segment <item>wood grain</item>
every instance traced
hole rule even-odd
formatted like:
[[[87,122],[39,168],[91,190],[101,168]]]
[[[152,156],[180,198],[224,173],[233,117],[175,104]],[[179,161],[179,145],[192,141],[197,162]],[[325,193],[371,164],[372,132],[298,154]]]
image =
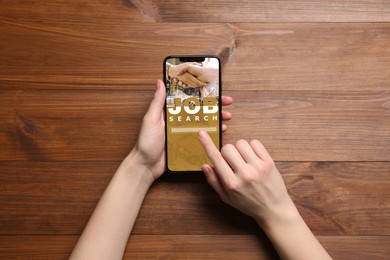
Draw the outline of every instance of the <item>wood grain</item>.
[[[80,234],[101,195],[120,162],[116,161],[110,162],[39,162],[25,163],[9,162],[0,162],[0,206],[1,210],[0,215],[0,230],[3,235],[20,234]],[[390,210],[390,193],[389,186],[390,162],[349,163],[341,162],[279,162],[277,165],[283,176],[290,194],[297,205],[302,215],[316,235],[390,235],[389,214]],[[203,175],[171,175],[167,174],[150,189],[145,200],[134,228],[134,234],[173,235],[195,234],[200,235],[262,234],[254,221],[221,202],[217,195],[208,185]]]
[[[129,259],[149,257],[152,258],[165,257],[181,259],[186,258],[198,259],[201,258],[224,259],[240,259],[244,254],[246,259],[279,259],[274,251],[269,246],[269,242],[263,237],[248,235],[239,235],[235,236],[169,236],[168,238],[164,236],[135,236],[130,241],[126,250],[125,257]],[[382,237],[371,237],[347,236],[349,237],[339,236],[335,237],[319,236],[319,240],[329,252],[334,259],[357,259],[361,257],[369,259],[387,259],[390,252],[389,248],[384,245],[390,245],[390,239],[388,236]]]
[[[233,96],[235,102],[228,110],[234,114],[223,142],[233,142],[241,138],[258,138],[266,145],[281,171],[289,192],[307,223],[334,259],[388,259],[390,244],[390,18],[389,1],[324,1],[229,1],[95,0],[54,0],[49,2],[28,0],[0,0],[0,259],[67,259],[104,189],[121,161],[135,143],[142,117],[153,94],[155,80],[162,77],[162,61],[165,56],[176,54],[215,54],[221,57],[223,64],[223,93]],[[275,250],[254,221],[221,202],[202,175],[166,175],[152,186],[144,202],[125,253],[125,259],[185,258],[276,259]]]
[[[119,21],[134,22],[141,22],[145,19],[142,14],[130,1],[124,0],[97,0],[93,1],[75,0],[71,0],[67,1],[63,0],[53,0],[49,2],[45,2],[30,0],[1,0],[0,19],[3,21],[25,21],[37,23],[57,23],[65,25],[72,22],[79,23],[113,24]]]
[[[182,235],[168,236],[162,235],[158,236],[152,235],[132,235],[126,249],[124,259],[154,259],[158,258],[181,259],[222,259],[234,259],[241,258],[244,254],[246,259],[278,259],[275,253],[270,246],[268,241],[263,237],[252,235],[232,235],[228,236],[212,235]],[[0,236],[0,255],[7,259],[67,259],[74,244],[75,244],[79,236],[60,236],[52,235],[49,241],[46,236]],[[390,239],[388,236],[383,237],[379,236],[370,237],[350,236],[346,237],[342,236],[320,236],[318,238],[334,259],[359,259],[361,258],[377,260],[387,259],[390,252],[389,248],[382,245],[389,245]]]
[[[390,25],[386,23],[364,24],[211,24],[129,24],[120,23],[113,25],[90,24],[81,26],[75,22],[64,25],[40,25],[24,22],[1,22],[0,28],[2,32],[0,44],[0,87],[9,88],[20,82],[19,87],[33,83],[33,88],[114,88],[139,90],[147,88],[154,83],[155,79],[162,77],[162,61],[166,56],[174,54],[215,54],[221,56],[223,63],[223,89],[228,90],[282,90],[355,91],[382,91],[390,89],[390,78],[387,71],[390,66]],[[202,35],[202,40],[193,45],[195,35]],[[176,35],[180,35],[180,41],[173,41]]]
[[[247,139],[258,138],[264,143],[276,160],[301,161],[388,161],[390,152],[390,92],[367,91],[363,92],[299,91],[247,91],[224,91],[235,99],[235,104],[226,109],[233,113],[233,119],[228,124],[230,128],[223,138],[224,143],[234,142],[241,138]],[[28,160],[39,161],[62,160],[122,160],[135,143],[142,118],[153,95],[153,85],[148,86],[148,91],[114,90],[90,90],[52,89],[32,90],[31,84],[26,84],[27,88],[4,90],[0,89],[0,142],[2,146],[1,160]]]
[[[262,22],[377,22],[390,21],[390,6],[389,2],[384,0],[378,1],[344,1],[340,0],[332,1],[323,0],[317,1],[304,0],[260,1],[253,0],[244,2],[219,0],[213,1],[182,1],[178,2],[173,0],[159,0],[157,1],[130,1],[133,2],[146,2],[154,7],[155,13],[155,21],[174,22],[253,22],[261,23]]]
[[[257,138],[262,141],[276,160],[295,161],[388,161],[390,153],[390,92],[358,92],[300,91],[262,91],[245,91],[246,95],[242,95],[235,92],[231,93],[236,102],[229,109],[233,114],[233,118],[228,124],[230,128],[224,137],[227,142],[233,142],[241,138],[248,139]]]
[[[118,21],[135,22],[195,22],[199,23],[210,22],[222,23],[229,22],[255,22],[259,23],[272,22],[390,22],[390,4],[387,0],[367,1],[360,1],[356,0],[346,1],[339,0],[333,1],[326,0],[316,1],[302,0],[262,1],[252,0],[244,2],[219,0],[209,1],[198,1],[190,0],[186,1],[160,0],[100,0],[91,2],[87,1],[73,0],[68,1],[56,0],[49,3],[32,1],[22,1],[0,0],[1,7],[0,15],[3,19],[26,20],[37,22],[50,21],[66,23],[70,21],[84,22],[113,23]]]
[[[34,91],[21,91],[2,92],[0,96],[2,109],[1,114],[0,138],[2,142],[2,152],[0,158],[4,160],[36,160],[40,161],[61,160],[66,160],[70,158],[74,160],[97,160],[103,154],[109,155],[106,160],[124,158],[133,146],[137,135],[142,118],[152,97],[153,93],[139,91],[138,93],[121,91],[112,92],[102,91],[80,91],[58,90]],[[100,147],[95,147],[98,142]]]

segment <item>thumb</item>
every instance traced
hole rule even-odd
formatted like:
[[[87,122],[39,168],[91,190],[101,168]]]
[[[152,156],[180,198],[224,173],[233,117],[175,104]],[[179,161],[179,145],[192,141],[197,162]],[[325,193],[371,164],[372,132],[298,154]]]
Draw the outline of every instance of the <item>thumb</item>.
[[[165,97],[166,93],[164,84],[161,80],[157,80],[156,87],[156,91],[150,105],[146,115],[151,118],[152,121],[156,121],[160,119],[161,117],[161,113],[162,113],[165,102]]]

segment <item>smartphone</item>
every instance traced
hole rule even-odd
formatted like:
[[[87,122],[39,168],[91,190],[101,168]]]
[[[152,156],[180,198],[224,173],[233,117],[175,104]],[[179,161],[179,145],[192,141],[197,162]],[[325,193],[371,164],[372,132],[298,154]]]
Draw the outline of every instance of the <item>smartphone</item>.
[[[221,64],[219,58],[215,56],[170,56],[165,58],[163,63],[164,79],[166,90],[165,114],[166,118],[166,163],[167,167],[170,172],[196,172],[201,171],[201,165],[210,162],[198,138],[198,132],[203,129],[209,134],[215,145],[219,150],[221,147]]]

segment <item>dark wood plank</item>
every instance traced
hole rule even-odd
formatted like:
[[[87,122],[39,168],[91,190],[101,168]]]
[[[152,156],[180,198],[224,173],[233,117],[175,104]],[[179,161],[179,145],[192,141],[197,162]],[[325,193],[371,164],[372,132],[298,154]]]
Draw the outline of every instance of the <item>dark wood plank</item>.
[[[224,136],[224,143],[236,141],[241,138],[247,139],[258,138],[264,143],[276,160],[301,161],[388,161],[390,152],[390,95],[389,91],[331,92],[317,91],[224,91],[235,99],[235,103],[229,109],[233,114],[233,120],[227,124],[231,127]],[[0,142],[2,146],[0,160],[28,160],[39,161],[62,160],[121,160],[135,144],[140,123],[153,95],[154,84],[145,87],[145,91],[119,90],[93,90],[51,89],[32,90],[30,84],[25,84],[26,88],[4,90],[0,88]]]
[[[164,256],[177,259],[188,258],[197,259],[202,258],[225,259],[237,259],[241,258],[250,259],[279,259],[269,243],[265,238],[257,236],[246,235],[226,236],[191,236],[135,236],[131,237],[125,253],[125,258],[142,258],[146,257],[155,258]],[[371,236],[367,237],[341,236],[322,236],[318,238],[334,259],[358,259],[362,258],[371,259],[388,259],[390,240],[390,236]]]
[[[303,0],[262,1],[252,0],[243,2],[218,0],[210,1],[172,1],[160,0],[156,1],[146,0],[101,0],[92,2],[71,0],[71,1],[56,0],[49,3],[32,1],[18,1],[2,0],[0,3],[2,7],[0,15],[3,19],[24,20],[39,22],[46,20],[66,23],[68,21],[112,23],[119,20],[124,20],[130,22],[201,22],[256,22],[260,23],[269,22],[390,22],[390,6],[387,0],[373,1],[360,1],[356,0],[348,1],[339,0],[335,1],[324,0],[318,1]]]
[[[178,2],[173,0],[145,1],[134,0],[133,2],[146,2],[149,8],[140,8],[143,12],[150,10],[150,16],[154,17],[154,21],[175,22],[373,22],[390,21],[390,6],[389,2],[384,0],[376,1],[359,1],[357,0],[347,1],[338,0],[334,1],[324,0],[316,1],[304,0],[260,1],[254,0],[242,2],[240,1],[226,1],[222,0],[210,1],[182,1]]]
[[[219,53],[230,47],[231,37],[229,25],[204,25],[192,24],[184,27],[149,24],[128,24],[120,23],[113,25],[92,24],[81,27],[76,23],[58,26],[3,22],[0,26],[2,32],[0,44],[0,69],[0,82],[2,86],[11,81],[37,83],[44,86],[49,83],[60,83],[62,88],[73,84],[73,88],[83,88],[85,84],[105,85],[107,89],[109,85],[129,89],[129,85],[135,85],[137,89],[143,89],[147,85],[162,77],[162,64],[164,57],[174,54]],[[192,37],[197,34],[205,35],[202,41],[194,46]],[[181,40],[172,45],[172,38],[177,34],[181,34]],[[29,47],[24,43],[29,41]],[[192,46],[190,51],[188,46]]]
[[[106,91],[83,91],[61,90],[31,91],[13,91],[9,93],[0,90],[0,104],[1,109],[0,116],[2,123],[0,127],[0,138],[2,145],[1,160],[36,160],[43,161],[72,159],[73,160],[94,160],[101,158],[102,153],[108,155],[107,160],[118,160],[125,157],[135,142],[142,118],[154,93],[142,91],[137,92],[121,91],[110,92]],[[95,147],[96,143],[101,147]]]
[[[154,259],[158,258],[181,259],[198,259],[202,258],[223,259],[236,259],[240,258],[251,259],[278,259],[270,244],[265,238],[254,235],[234,235],[226,236],[212,235],[208,236],[202,235],[132,235],[126,249],[124,259]],[[71,252],[73,247],[79,236],[41,236],[0,236],[0,257],[6,259],[67,259]],[[388,259],[390,238],[389,236],[339,236],[335,237],[329,236],[322,236],[318,238],[334,259],[374,259],[372,260]]]
[[[353,91],[349,92],[309,91],[260,91],[246,91],[242,93],[232,92],[235,102],[230,109],[233,114],[233,118],[228,124],[230,128],[224,137],[227,142],[232,142],[241,138],[248,139],[257,138],[262,141],[276,160],[291,161],[388,161],[390,153],[390,91],[377,92]]]
[[[130,1],[124,0],[97,0],[93,1],[77,0],[71,0],[67,1],[63,0],[53,0],[49,2],[36,1],[32,0],[0,0],[1,9],[0,10],[0,21],[6,21],[21,22],[25,21],[37,23],[58,23],[65,24],[73,22],[78,23],[84,23],[113,24],[119,21],[125,22],[144,22],[144,17],[140,11]]]
[[[98,200],[120,162],[72,162],[35,162],[31,163],[9,162],[0,162],[0,224],[1,235],[46,234],[80,234],[84,227]],[[316,235],[390,235],[390,210],[390,178],[390,162],[366,162],[362,163],[326,162],[281,162],[276,164],[282,173],[289,191],[303,217]],[[208,185],[202,175],[166,175],[153,185],[145,200],[134,228],[134,234],[179,235],[192,234],[207,235],[262,234],[254,221],[221,202],[217,195]]]
[[[342,91],[390,90],[390,80],[388,67],[390,67],[390,51],[386,46],[390,45],[389,24],[354,24],[284,24],[280,25],[238,24],[233,25],[234,37],[235,41],[229,57],[229,62],[224,71],[225,89],[256,90],[301,90]]]
[[[80,25],[76,23],[62,25],[37,25],[25,22],[21,23],[1,22],[0,27],[0,57],[0,84],[2,88],[8,88],[19,82],[35,88],[84,88],[96,85],[100,88],[143,89],[162,76],[162,61],[165,56],[176,54],[215,54],[221,56],[224,65],[223,72],[223,89],[228,90],[281,90],[358,91],[373,90],[380,91],[389,90],[390,84],[389,70],[390,64],[390,23],[368,24],[213,24],[136,24],[118,23],[113,25],[97,24]],[[194,44],[194,35],[202,35],[201,40]],[[180,34],[180,41],[173,40]]]
[[[0,238],[0,257],[3,259],[67,259],[71,253],[73,248],[77,241],[78,236],[54,236],[56,235],[48,236],[5,236],[1,235]]]

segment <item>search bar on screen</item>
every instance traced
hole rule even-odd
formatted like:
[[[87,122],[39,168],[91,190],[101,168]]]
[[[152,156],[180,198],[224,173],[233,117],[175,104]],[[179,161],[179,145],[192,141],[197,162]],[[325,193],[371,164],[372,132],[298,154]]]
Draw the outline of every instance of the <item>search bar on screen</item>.
[[[217,127],[183,127],[173,127],[172,129],[171,127],[171,132],[174,133],[192,133],[196,132],[196,133],[200,131],[201,130],[203,130],[207,132],[215,132],[217,131]]]

